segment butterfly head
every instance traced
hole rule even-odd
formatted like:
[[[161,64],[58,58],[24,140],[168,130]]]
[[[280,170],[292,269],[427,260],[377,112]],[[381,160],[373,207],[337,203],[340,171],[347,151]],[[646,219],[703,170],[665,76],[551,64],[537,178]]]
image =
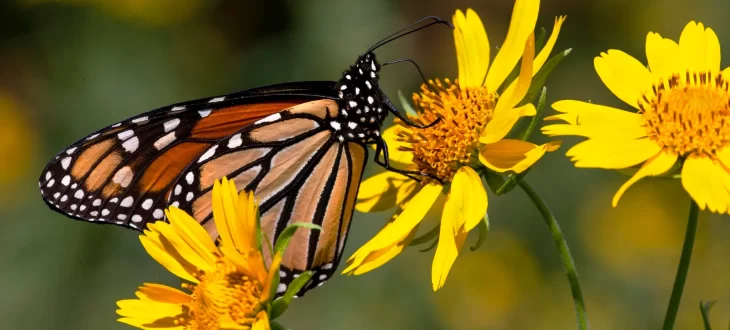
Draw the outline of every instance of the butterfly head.
[[[341,134],[337,135],[341,141],[350,140],[366,141],[378,135],[383,121],[387,115],[387,104],[378,84],[379,72],[381,67],[374,54],[370,52],[359,57],[356,63],[346,71],[336,85],[338,91],[340,108],[337,116],[330,125]]]

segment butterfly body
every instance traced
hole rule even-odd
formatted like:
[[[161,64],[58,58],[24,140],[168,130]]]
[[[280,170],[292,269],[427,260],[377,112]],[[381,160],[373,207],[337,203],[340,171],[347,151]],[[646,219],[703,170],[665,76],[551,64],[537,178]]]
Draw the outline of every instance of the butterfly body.
[[[378,83],[379,65],[373,53],[365,53],[335,82],[305,82],[276,85],[248,90],[224,96],[201,99],[167,106],[131,118],[98,131],[78,141],[59,153],[45,168],[39,181],[43,198],[52,209],[76,219],[142,230],[147,223],[164,220],[164,209],[171,206],[178,207],[192,215],[215,239],[217,232],[212,217],[212,187],[214,181],[224,176],[233,179],[239,189],[253,190],[260,205],[262,231],[273,244],[286,226],[299,221],[321,225],[322,231],[298,230],[282,260],[280,294],[300,272],[315,270],[312,280],[300,293],[324,283],[334,272],[342,255],[360,181],[368,155],[366,144],[380,142],[380,128],[392,106],[380,89]]]

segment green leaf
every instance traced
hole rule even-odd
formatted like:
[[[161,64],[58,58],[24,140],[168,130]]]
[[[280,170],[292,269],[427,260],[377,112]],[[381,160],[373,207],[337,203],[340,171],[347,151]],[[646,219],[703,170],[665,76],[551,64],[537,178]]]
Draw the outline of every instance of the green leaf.
[[[485,214],[483,221],[480,222],[477,227],[478,229],[478,237],[477,241],[473,247],[471,247],[471,251],[474,251],[480,248],[485,240],[488,232],[489,230],[489,221],[488,214]]]
[[[487,184],[492,192],[495,192],[506,183],[503,177],[499,174],[491,171],[486,170],[481,172],[482,177],[484,178]]]
[[[544,85],[549,75],[557,66],[573,49],[568,49],[564,51],[557,54],[548,60],[542,67],[538,73],[534,75],[527,93],[523,99],[518,105],[518,107],[534,101],[540,91]]]
[[[434,238],[438,236],[440,227],[440,224],[437,224],[436,226],[426,233],[420,236],[413,239],[409,245],[412,246],[423,244],[430,241]]]
[[[290,283],[288,288],[284,295],[280,298],[274,301],[272,306],[271,313],[271,318],[272,320],[282,315],[287,309],[294,297],[309,281],[315,272],[310,270],[302,273]]]
[[[713,301],[707,301],[709,302],[700,301],[699,305],[702,316],[704,326],[705,330],[712,330],[711,328],[709,314],[710,314],[710,310],[712,307],[717,301],[715,300]]]
[[[401,103],[401,105],[408,115],[417,116],[419,116],[418,115],[417,111],[413,108],[410,102],[408,101],[400,90],[397,92],[399,100]]]
[[[439,238],[437,237],[432,244],[424,249],[418,251],[423,252],[427,252],[431,250],[436,247],[439,241]]]
[[[538,98],[538,103],[536,107],[536,114],[532,118],[529,124],[525,129],[519,136],[519,139],[526,141],[531,135],[533,133],[542,117],[543,112],[546,104],[546,87],[542,87],[542,92],[539,99]]]
[[[270,324],[272,330],[288,330],[287,328],[280,324],[272,321]]]
[[[297,229],[302,228],[320,230],[321,232],[322,228],[320,226],[309,223],[298,222],[288,226],[283,230],[275,244],[275,253],[283,253],[286,248],[291,240]]]
[[[516,187],[519,182],[527,175],[531,168],[529,168],[523,172],[518,174],[514,173],[507,174],[507,179],[504,184],[495,191],[494,190],[495,195],[500,196],[509,192]]]
[[[539,31],[537,31],[535,41],[535,54],[539,54],[539,53],[543,48],[545,44],[547,33],[545,27],[540,27]]]

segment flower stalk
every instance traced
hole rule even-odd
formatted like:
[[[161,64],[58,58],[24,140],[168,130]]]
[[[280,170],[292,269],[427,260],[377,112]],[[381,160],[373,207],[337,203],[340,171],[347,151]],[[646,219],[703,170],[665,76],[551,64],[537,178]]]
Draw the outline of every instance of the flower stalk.
[[[582,291],[575,263],[572,257],[567,243],[557,220],[547,205],[537,192],[524,180],[519,180],[518,184],[522,190],[526,193],[538,209],[546,223],[550,231],[559,253],[571,288],[572,298],[574,303],[579,330],[586,330],[590,328],[586,309]]]
[[[691,200],[690,208],[684,242],[676,275],[669,303],[665,317],[662,330],[670,330],[674,328],[677,314],[681,301],[691,259],[698,223],[699,205],[693,200]]]

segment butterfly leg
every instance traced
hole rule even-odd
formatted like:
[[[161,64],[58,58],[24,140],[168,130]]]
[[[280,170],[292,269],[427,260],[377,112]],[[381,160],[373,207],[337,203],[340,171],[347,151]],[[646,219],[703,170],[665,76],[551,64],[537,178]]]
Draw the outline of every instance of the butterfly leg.
[[[390,100],[386,97],[383,99],[388,111],[409,126],[417,128],[429,128],[435,125],[441,121],[440,118],[427,125],[418,124],[413,122],[405,116],[400,113],[397,110]]]
[[[443,183],[439,178],[429,173],[422,172],[418,171],[411,171],[399,169],[391,166],[389,159],[388,147],[384,140],[381,136],[376,142],[376,146],[375,157],[374,156],[375,163],[381,166],[387,170],[396,173],[398,173],[417,181],[422,181],[417,176],[423,177],[424,176],[428,177]],[[380,159],[381,153],[384,157],[384,160],[382,162]]]

